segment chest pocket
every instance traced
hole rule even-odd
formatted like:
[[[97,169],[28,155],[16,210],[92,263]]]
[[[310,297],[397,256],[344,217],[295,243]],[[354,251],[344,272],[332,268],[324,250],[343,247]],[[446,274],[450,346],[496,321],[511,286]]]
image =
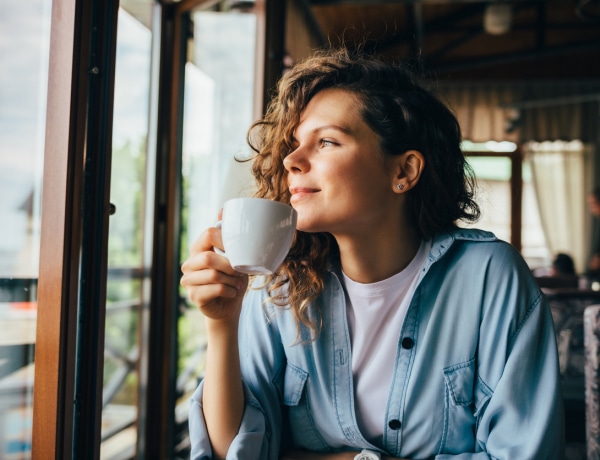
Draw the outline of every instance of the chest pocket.
[[[445,392],[444,431],[439,453],[476,452],[477,448],[475,439],[477,419],[480,409],[484,407],[491,394],[485,391],[482,385],[477,385],[475,358],[471,360],[448,367],[444,369]],[[459,430],[453,430],[452,427],[466,427]]]
[[[283,403],[288,409],[289,426],[291,431],[290,435],[296,448],[326,452],[331,451],[321,436],[315,424],[312,411],[309,402],[307,381],[309,377],[308,373],[302,369],[288,362],[286,367],[283,385]]]

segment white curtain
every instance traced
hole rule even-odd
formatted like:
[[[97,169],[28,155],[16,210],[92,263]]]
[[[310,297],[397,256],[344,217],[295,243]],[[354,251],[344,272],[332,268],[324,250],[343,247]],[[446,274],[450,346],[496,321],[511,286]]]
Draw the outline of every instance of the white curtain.
[[[560,252],[567,253],[573,257],[578,273],[584,272],[589,247],[589,219],[586,202],[587,195],[591,187],[591,161],[590,148],[585,148],[580,141],[565,142],[558,141],[554,142],[532,142],[525,145],[526,160],[531,164],[532,178],[538,204],[542,225],[551,254]]]
[[[587,195],[594,187],[594,150],[600,152],[598,131],[600,127],[600,83],[596,81],[532,81],[528,82],[455,82],[438,85],[438,91],[442,98],[456,114],[462,129],[463,138],[476,142],[497,141],[512,141],[524,146],[524,151],[531,166],[534,186],[544,233],[550,253],[567,252],[574,258],[578,272],[584,271],[590,247],[591,221],[586,201]]]

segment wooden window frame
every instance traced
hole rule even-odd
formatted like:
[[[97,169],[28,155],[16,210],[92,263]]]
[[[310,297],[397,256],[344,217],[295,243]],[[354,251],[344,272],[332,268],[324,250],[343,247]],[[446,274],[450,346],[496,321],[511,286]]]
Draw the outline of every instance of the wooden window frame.
[[[118,0],[53,0],[52,5],[44,166],[34,390],[32,456],[37,459],[99,458],[105,315],[108,225],[110,211],[109,192]],[[176,328],[179,270],[179,223],[182,102],[186,15],[193,8],[207,5],[215,0],[183,0],[179,2],[160,1],[160,35],[158,114],[156,133],[156,171],[149,327],[149,349],[147,353],[147,392],[140,408],[142,420],[138,456],[148,454],[167,459],[173,450],[174,392],[177,351]],[[258,32],[257,43],[256,116],[263,114],[269,92],[281,74],[283,65],[285,3],[278,0],[257,0],[255,4]]]
[[[42,209],[34,388],[32,456],[37,459],[95,458],[99,449],[99,435],[102,380],[104,325],[106,282],[106,248],[110,207],[109,190],[114,82],[114,71],[118,1],[53,0],[52,4]]]

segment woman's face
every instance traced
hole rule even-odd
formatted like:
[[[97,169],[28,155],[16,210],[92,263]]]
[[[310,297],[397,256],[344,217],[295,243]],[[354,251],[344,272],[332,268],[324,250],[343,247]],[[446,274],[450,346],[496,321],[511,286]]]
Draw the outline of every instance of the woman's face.
[[[291,204],[298,212],[298,229],[307,232],[329,232],[335,236],[372,231],[375,226],[385,225],[392,220],[397,220],[398,194],[394,193],[395,173],[391,159],[381,153],[377,135],[359,116],[360,102],[353,93],[338,89],[325,89],[316,94],[301,114],[300,121],[294,133],[295,149],[284,160],[291,197]]]

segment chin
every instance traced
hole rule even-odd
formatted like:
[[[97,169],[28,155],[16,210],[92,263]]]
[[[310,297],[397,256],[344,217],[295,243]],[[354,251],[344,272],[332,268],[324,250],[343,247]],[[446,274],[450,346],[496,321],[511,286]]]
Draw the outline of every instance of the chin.
[[[297,223],[296,229],[303,232],[308,233],[313,233],[322,232],[325,231],[318,226],[313,223],[309,223],[305,222],[299,220]]]
[[[308,217],[306,213],[302,214],[298,211],[298,216],[296,228],[297,230],[308,233],[326,233],[331,231],[331,226],[325,220],[322,215],[309,216]]]
[[[314,231],[310,226],[307,226],[297,225],[296,229],[299,231],[307,233],[315,233],[315,229]]]

